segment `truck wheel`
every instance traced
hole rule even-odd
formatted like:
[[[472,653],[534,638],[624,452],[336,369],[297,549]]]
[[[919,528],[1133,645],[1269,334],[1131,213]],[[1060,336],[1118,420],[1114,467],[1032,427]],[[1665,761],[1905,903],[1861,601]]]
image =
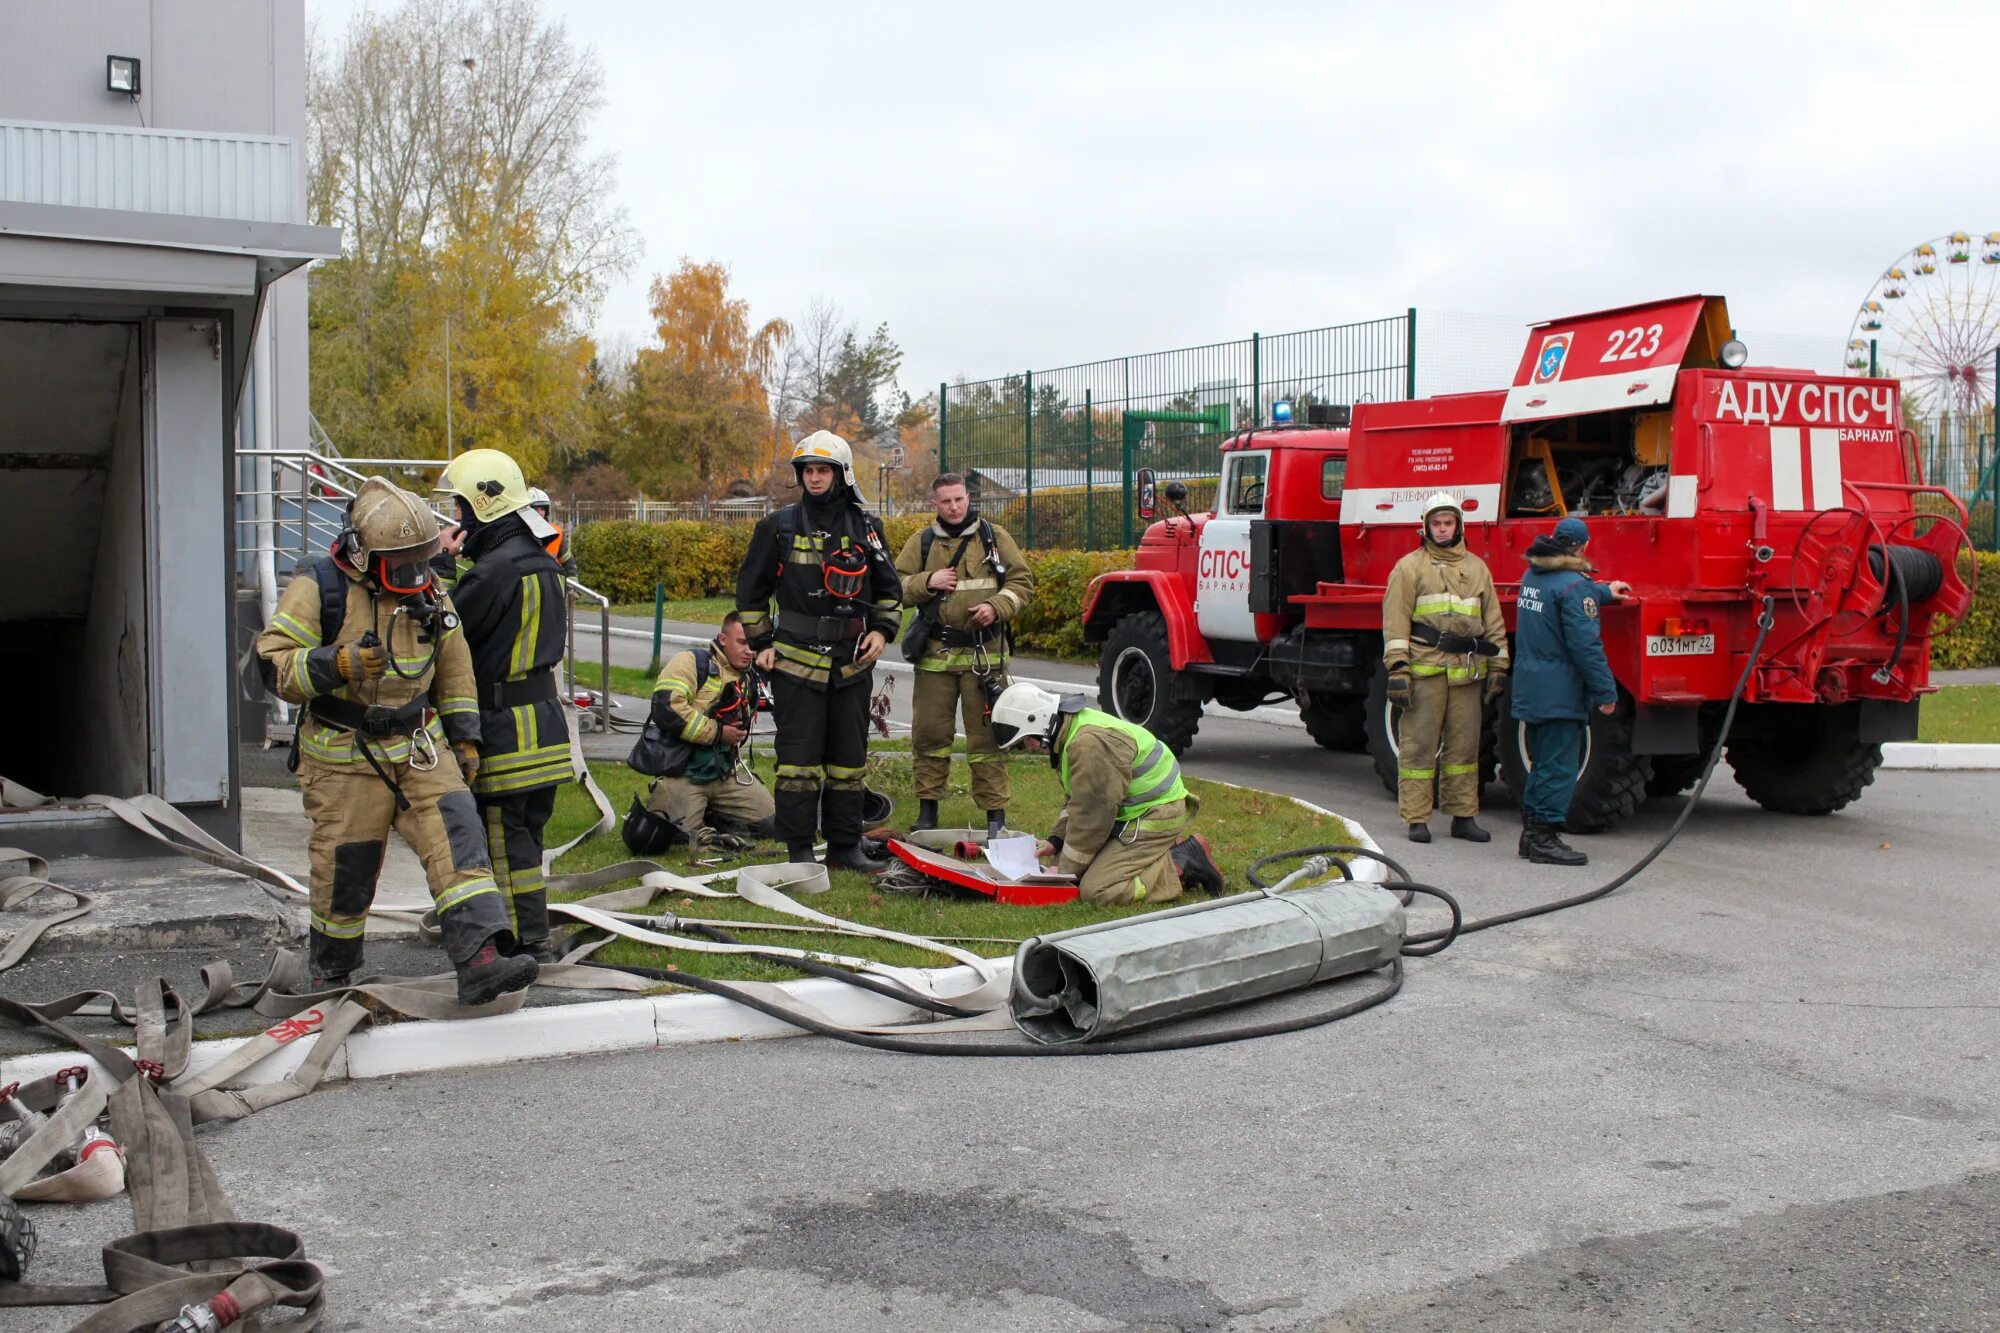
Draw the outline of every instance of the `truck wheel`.
[[[1399,794],[1400,780],[1396,737],[1402,710],[1389,704],[1386,693],[1387,670],[1378,664],[1362,707],[1361,720],[1366,740],[1365,749],[1370,756],[1378,778],[1392,795]],[[1501,761],[1495,751],[1497,732],[1495,718],[1489,713],[1482,731],[1479,778],[1483,805],[1485,787],[1496,781]]]
[[[1651,757],[1632,754],[1632,720],[1629,709],[1623,707],[1612,716],[1593,714],[1586,731],[1582,767],[1565,823],[1566,830],[1581,833],[1599,833],[1635,813],[1646,799],[1653,772]],[[1504,780],[1519,801],[1531,766],[1527,756],[1526,724],[1513,719],[1510,708],[1503,716],[1501,763]],[[1507,701],[1511,704],[1511,681]]]
[[[1655,755],[1651,757],[1652,775],[1646,785],[1647,798],[1667,798],[1679,795],[1691,789],[1699,779],[1707,757],[1705,753],[1690,755]]]
[[[1738,782],[1758,805],[1773,812],[1821,816],[1840,810],[1860,796],[1882,761],[1881,747],[1859,742],[1859,709],[1803,706],[1784,710],[1780,724],[1756,738],[1731,743],[1724,752]]]
[[[1309,694],[1300,711],[1307,731],[1319,746],[1339,752],[1360,753],[1368,751],[1369,743],[1365,717],[1367,701],[1365,697]]]
[[[1126,615],[1112,626],[1101,649],[1099,677],[1099,706],[1109,713],[1146,728],[1179,756],[1192,745],[1201,719],[1203,702],[1198,685],[1172,668],[1169,642],[1163,617],[1156,610]]]

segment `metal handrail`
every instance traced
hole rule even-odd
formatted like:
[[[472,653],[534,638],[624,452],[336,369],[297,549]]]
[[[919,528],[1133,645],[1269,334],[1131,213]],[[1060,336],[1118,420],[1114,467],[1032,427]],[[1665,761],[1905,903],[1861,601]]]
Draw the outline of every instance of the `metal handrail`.
[[[598,707],[601,724],[606,733],[610,728],[611,706],[610,649],[610,617],[611,599],[572,578],[566,580],[566,631],[567,637],[565,669],[573,691],[576,656],[576,602],[580,596],[596,602],[600,613],[600,687],[598,691]]]

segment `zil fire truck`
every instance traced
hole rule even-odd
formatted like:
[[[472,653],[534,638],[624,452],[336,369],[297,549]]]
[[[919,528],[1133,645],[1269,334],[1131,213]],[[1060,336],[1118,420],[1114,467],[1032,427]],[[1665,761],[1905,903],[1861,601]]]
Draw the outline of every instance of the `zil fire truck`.
[[[1293,697],[1314,740],[1331,749],[1367,752],[1391,792],[1397,779],[1396,721],[1380,660],[1382,591],[1394,562],[1418,544],[1423,500],[1445,490],[1462,502],[1466,544],[1492,568],[1510,624],[1528,545],[1568,513],[1588,517],[1599,578],[1629,581],[1634,597],[1603,608],[1602,636],[1621,695],[1615,714],[1594,716],[1568,826],[1595,831],[1633,812],[1644,799],[1686,791],[1712,748],[1768,604],[1773,617],[1728,736],[1726,758],[1746,793],[1769,810],[1822,815],[1845,807],[1872,781],[1884,741],[1915,738],[1919,697],[1929,692],[1929,643],[1937,617],[1961,618],[1972,600],[1964,506],[1947,491],[1924,483],[1895,382],[1750,366],[1720,297],[1691,296],[1555,321],[1532,328],[1513,385],[1504,390],[1310,409],[1308,422],[1239,431],[1224,443],[1214,512],[1176,512],[1146,528],[1133,569],[1101,575],[1085,594],[1085,640],[1100,644],[1099,704],[1152,730],[1179,753],[1191,746],[1206,702],[1242,710]],[[1524,735],[1502,695],[1490,714],[1483,777],[1520,789],[1528,768]]]

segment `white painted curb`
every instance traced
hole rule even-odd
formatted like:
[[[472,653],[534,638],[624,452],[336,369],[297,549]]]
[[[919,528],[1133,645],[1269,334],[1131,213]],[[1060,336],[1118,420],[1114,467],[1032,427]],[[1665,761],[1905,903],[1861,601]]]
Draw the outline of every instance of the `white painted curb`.
[[[1882,766],[1887,769],[1933,771],[1985,771],[2000,770],[2000,744],[1944,744],[1907,742],[1886,744],[1882,747],[1884,759]]]
[[[693,993],[525,1008],[510,1014],[454,1021],[405,1022],[365,1028],[353,1034],[328,1066],[324,1080],[367,1079],[474,1068],[567,1056],[661,1049],[676,1045],[805,1035],[801,1029],[718,996]],[[851,1026],[911,1023],[926,1012],[828,978],[809,978],[783,984],[783,990],[838,1023]],[[0,1062],[0,1082],[31,1081],[79,1063],[95,1066],[88,1057],[72,1051],[35,1053]],[[276,1051],[229,1086],[247,1087],[280,1081],[297,1069],[320,1038],[317,1034]],[[969,966],[922,969],[935,991],[946,995],[972,989],[979,979]],[[194,1042],[189,1072],[209,1068],[249,1039],[229,1038]],[[1011,957],[991,960],[1003,982],[1011,975]]]

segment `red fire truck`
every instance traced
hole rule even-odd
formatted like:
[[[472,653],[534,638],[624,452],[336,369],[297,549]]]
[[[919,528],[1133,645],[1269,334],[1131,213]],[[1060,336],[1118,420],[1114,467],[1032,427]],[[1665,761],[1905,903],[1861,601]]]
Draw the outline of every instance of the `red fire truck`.
[[[1725,754],[1740,784],[1766,809],[1822,815],[1844,807],[1872,780],[1885,741],[1914,738],[1936,617],[1960,618],[1972,600],[1964,506],[1947,491],[1924,483],[1895,382],[1750,366],[1720,297],[1689,296],[1555,321],[1532,328],[1512,387],[1488,392],[1310,409],[1305,423],[1239,431],[1224,443],[1214,512],[1174,514],[1146,528],[1133,569],[1100,576],[1085,595],[1084,637],[1100,645],[1099,702],[1185,752],[1209,701],[1240,711],[1292,697],[1313,739],[1330,749],[1368,752],[1386,787],[1395,789],[1395,721],[1380,664],[1382,591],[1394,562],[1419,542],[1420,506],[1439,490],[1461,500],[1468,546],[1492,567],[1510,622],[1527,546],[1566,513],[1588,516],[1600,576],[1629,581],[1635,597],[1603,610],[1603,639],[1622,695],[1615,715],[1594,717],[1569,827],[1597,830],[1632,812],[1648,796],[1680,793],[1696,780],[1769,604],[1774,621],[1751,672]],[[1518,790],[1527,770],[1523,733],[1501,698],[1490,715],[1485,772]]]

